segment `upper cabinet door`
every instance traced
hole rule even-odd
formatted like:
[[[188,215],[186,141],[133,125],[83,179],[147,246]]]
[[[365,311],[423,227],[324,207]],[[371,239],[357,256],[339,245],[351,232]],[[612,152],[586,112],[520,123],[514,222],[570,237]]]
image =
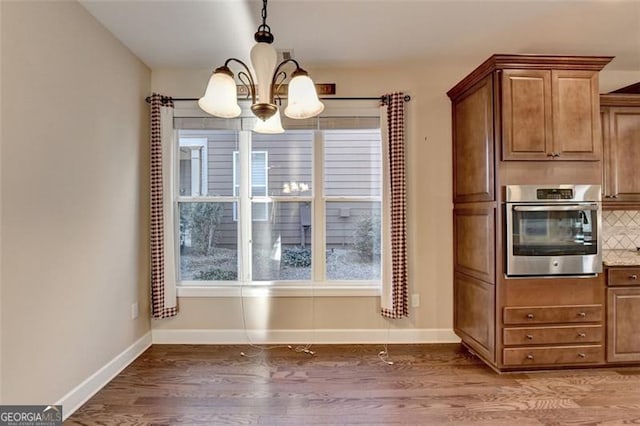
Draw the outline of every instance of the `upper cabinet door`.
[[[602,159],[598,83],[598,71],[558,70],[551,71],[553,108],[553,146],[552,157],[561,160],[591,160],[596,161]]]
[[[605,135],[604,143],[605,147],[605,201],[622,202],[631,201],[637,205],[640,199],[640,107],[613,107],[608,109],[608,131]]]
[[[552,131],[551,72],[547,70],[508,70],[502,71],[502,160],[544,160],[551,159],[552,145]]]

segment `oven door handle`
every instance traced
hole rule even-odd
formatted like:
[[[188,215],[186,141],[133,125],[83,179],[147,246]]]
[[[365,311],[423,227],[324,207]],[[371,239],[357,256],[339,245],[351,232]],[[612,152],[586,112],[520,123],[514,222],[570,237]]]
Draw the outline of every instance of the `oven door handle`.
[[[513,211],[583,211],[585,210],[596,211],[599,209],[599,205],[594,203],[590,203],[588,204],[566,205],[540,206],[533,206],[517,205],[513,206]]]

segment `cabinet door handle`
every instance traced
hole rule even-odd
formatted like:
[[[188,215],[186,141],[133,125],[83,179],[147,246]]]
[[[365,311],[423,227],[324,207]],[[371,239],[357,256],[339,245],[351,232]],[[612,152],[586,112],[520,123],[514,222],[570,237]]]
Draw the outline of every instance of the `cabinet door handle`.
[[[534,314],[530,313],[526,315],[526,318],[529,319],[534,319]]]
[[[528,340],[533,340],[534,336],[531,334],[527,334],[526,337]]]
[[[529,360],[533,360],[534,358],[533,354],[529,354],[525,357]]]
[[[547,156],[550,157],[555,157],[554,153],[548,153]]]
[[[556,157],[560,157],[560,154],[558,153],[554,153],[553,157],[558,158]]]
[[[582,332],[579,332],[578,335],[578,337],[583,338],[587,337],[586,336],[586,333]]]
[[[586,317],[586,313],[584,312],[579,312],[578,315],[579,317],[584,318]]]
[[[580,358],[584,358],[582,359],[586,358],[586,354],[584,353],[579,353],[578,356]]]
[[[633,274],[628,277],[632,280],[637,280],[638,278],[637,274]]]

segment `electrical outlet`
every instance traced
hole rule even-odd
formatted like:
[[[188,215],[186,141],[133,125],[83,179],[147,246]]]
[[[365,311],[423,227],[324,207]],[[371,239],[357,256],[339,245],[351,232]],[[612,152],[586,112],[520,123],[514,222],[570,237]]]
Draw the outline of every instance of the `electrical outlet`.
[[[415,308],[420,306],[420,295],[417,293],[415,293],[411,295],[411,306]]]
[[[139,314],[139,306],[137,301],[131,305],[131,319],[135,319],[138,318]]]

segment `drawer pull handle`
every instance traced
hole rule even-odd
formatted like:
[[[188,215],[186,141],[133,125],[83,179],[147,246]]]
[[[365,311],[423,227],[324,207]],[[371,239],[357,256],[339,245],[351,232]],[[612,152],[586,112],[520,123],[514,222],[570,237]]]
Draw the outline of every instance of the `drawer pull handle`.
[[[638,278],[637,274],[633,274],[628,277],[632,280],[637,280]]]
[[[580,358],[586,358],[586,354],[584,353],[579,353],[578,356]]]
[[[585,312],[581,312],[577,315],[582,318],[586,317],[586,313]]]
[[[526,337],[528,340],[533,340],[534,336],[530,334],[527,334]]]
[[[525,357],[529,360],[533,360],[534,358],[535,357],[531,354],[529,354]]]
[[[586,337],[586,333],[580,332],[578,333],[578,337],[584,338]]]
[[[526,315],[526,318],[529,319],[534,319],[534,314],[530,313]]]

